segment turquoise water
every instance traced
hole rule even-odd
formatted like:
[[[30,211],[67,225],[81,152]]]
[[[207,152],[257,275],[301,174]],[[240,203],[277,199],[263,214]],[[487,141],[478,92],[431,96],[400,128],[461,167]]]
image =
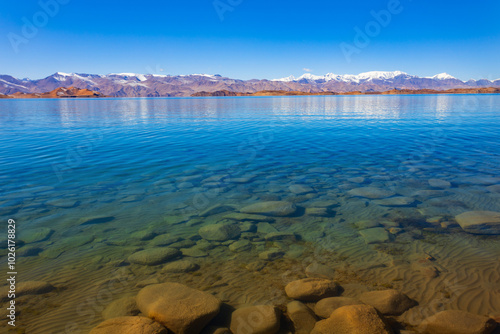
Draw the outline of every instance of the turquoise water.
[[[115,293],[90,315],[76,309],[88,295],[95,294],[96,285],[118,269],[129,268],[130,294],[137,290],[136,283],[144,279],[175,280],[212,292],[234,307],[272,297],[277,305],[286,299],[276,287],[292,277],[300,277],[308,264],[319,263],[335,268],[335,278],[346,285],[345,293],[354,295],[364,289],[389,285],[407,292],[421,304],[401,321],[412,326],[438,307],[464,310],[487,315],[499,310],[498,262],[500,255],[497,236],[480,236],[464,232],[453,218],[466,211],[500,211],[500,95],[428,95],[420,96],[360,96],[169,99],[94,99],[0,100],[0,189],[0,203],[2,220],[15,219],[24,250],[18,258],[20,280],[47,280],[59,289],[25,304],[29,309],[44,307],[47,311],[20,318],[20,324],[31,333],[57,333],[71,320],[83,333],[101,320],[100,309],[127,292]],[[186,251],[182,258],[194,261],[201,268],[193,273],[162,274],[163,264],[148,266],[127,262],[128,256],[139,250],[155,247],[163,234],[180,238],[179,250],[195,248],[198,253]],[[287,217],[273,217],[267,224],[251,219],[240,220],[226,217],[252,204],[269,201],[293,202],[297,209]],[[219,222],[240,224],[243,235],[219,242],[200,240],[198,229]],[[384,229],[386,234],[372,243],[359,231],[367,225]],[[251,241],[251,247],[242,252],[231,251],[229,245],[237,239]],[[377,198],[358,196],[359,189],[368,187],[387,192]],[[294,238],[266,239],[267,229],[296,234]],[[283,254],[271,262],[258,257],[262,252],[279,249]],[[264,266],[257,281],[255,271],[244,267],[254,262]],[[33,243],[32,230],[46,235]],[[434,259],[432,263],[421,264],[429,253]],[[387,201],[401,196],[401,202]],[[220,275],[227,281],[219,286]],[[4,251],[1,263],[7,261]]]

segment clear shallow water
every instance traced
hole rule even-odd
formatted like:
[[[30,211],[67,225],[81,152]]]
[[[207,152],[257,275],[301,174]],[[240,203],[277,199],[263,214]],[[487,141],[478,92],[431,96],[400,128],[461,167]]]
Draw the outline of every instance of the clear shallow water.
[[[47,311],[20,320],[30,333],[57,333],[70,322],[84,332],[103,319],[99,311],[111,301],[138,290],[136,283],[145,279],[174,280],[212,292],[233,306],[270,300],[279,305],[287,301],[279,287],[294,278],[304,277],[304,268],[313,262],[329,265],[345,289],[344,295],[356,296],[360,291],[388,286],[404,290],[421,305],[405,313],[400,321],[411,325],[440,309],[461,309],[480,314],[493,314],[499,310],[499,238],[466,234],[454,221],[455,215],[472,210],[500,211],[500,95],[430,95],[422,96],[383,96],[171,99],[24,100],[0,100],[0,160],[1,217],[17,219],[18,234],[44,227],[55,231],[44,240],[23,246],[39,248],[37,255],[19,257],[20,277],[26,280],[46,280],[60,288],[46,297],[25,302],[28,309],[45,307]],[[263,200],[295,202],[298,211],[290,217],[274,217],[270,225],[278,231],[295,233],[299,240],[267,241],[264,226],[239,238],[251,240],[252,249],[239,253],[228,250],[231,242],[212,244],[202,257],[183,256],[201,266],[195,273],[165,274],[161,266],[128,265],[127,258],[137,250],[151,248],[157,235],[169,234],[184,239],[184,249],[200,243],[198,229],[224,220],[227,214]],[[77,309],[89,295],[96,295],[108,276],[123,267],[130,282],[127,291],[119,291],[87,312]],[[404,206],[355,195],[353,189],[371,187],[391,192],[387,197],[405,196]],[[376,223],[387,231],[387,241],[370,244],[359,230],[361,221]],[[245,269],[245,265],[259,260],[260,252],[279,247],[285,257],[267,262],[261,271]],[[220,204],[229,205],[219,213],[200,216],[207,209]],[[149,230],[150,235],[135,233]],[[436,260],[424,261],[430,255]]]

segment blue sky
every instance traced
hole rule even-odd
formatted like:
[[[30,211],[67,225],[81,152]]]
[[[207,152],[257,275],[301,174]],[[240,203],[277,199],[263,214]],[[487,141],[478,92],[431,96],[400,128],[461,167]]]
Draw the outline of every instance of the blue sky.
[[[486,0],[479,2],[463,1],[393,0],[339,1],[325,0],[293,1],[233,0],[95,1],[62,0],[20,1],[4,0],[0,14],[0,73],[19,77],[42,78],[57,71],[101,74],[123,72],[173,74],[208,73],[243,79],[258,78],[272,79],[292,75],[299,76],[307,70],[318,75],[327,73],[352,74],[374,70],[399,70],[422,76],[446,72],[461,79],[478,78],[500,79],[500,27],[498,20],[500,0]],[[381,23],[377,22],[372,13],[389,13]],[[356,30],[367,36],[361,43],[355,44]],[[347,58],[342,50],[341,45],[353,52]],[[31,23],[38,29],[35,33],[27,28]]]

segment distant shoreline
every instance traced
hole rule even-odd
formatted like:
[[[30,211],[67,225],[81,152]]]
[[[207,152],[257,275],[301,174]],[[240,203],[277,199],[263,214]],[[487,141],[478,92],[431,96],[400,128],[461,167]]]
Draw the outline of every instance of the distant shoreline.
[[[485,88],[463,88],[443,90],[421,89],[416,90],[404,89],[396,89],[385,91],[374,91],[364,92],[360,91],[348,92],[333,92],[329,91],[319,92],[310,92],[274,90],[267,90],[255,92],[233,92],[225,90],[210,92],[201,91],[188,96],[175,98],[204,97],[254,97],[277,96],[340,96],[363,95],[418,95],[471,94],[500,94],[500,88],[490,87]],[[50,92],[42,93],[16,93],[9,95],[0,95],[0,98],[11,99],[43,99],[66,98],[82,99],[83,98],[169,98],[168,96],[162,97],[130,97],[106,96],[99,92],[86,89],[80,89],[73,87],[66,88],[60,87]]]
[[[261,91],[253,93],[244,93],[225,91],[227,90],[211,92],[201,92],[192,94],[191,97],[202,97],[247,96],[333,96],[340,95],[338,96],[359,95],[414,95],[437,94],[500,94],[500,88],[489,87],[485,88],[471,89],[467,88],[443,90],[434,90],[428,89],[410,90],[404,89],[400,90],[396,89],[378,92],[377,91],[371,92],[363,92],[359,91],[349,92],[312,92],[290,91]]]

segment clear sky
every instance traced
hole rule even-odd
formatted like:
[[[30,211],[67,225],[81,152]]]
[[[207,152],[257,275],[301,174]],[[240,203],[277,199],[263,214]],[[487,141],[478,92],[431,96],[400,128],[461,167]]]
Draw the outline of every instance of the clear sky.
[[[227,0],[97,1],[57,0],[25,1],[3,0],[0,15],[0,73],[19,77],[42,78],[57,71],[102,74],[122,72],[172,74],[208,73],[243,79],[260,78],[272,79],[309,72],[319,75],[331,72],[339,74],[354,74],[375,70],[399,70],[422,77],[446,72],[460,79],[480,78],[500,79],[500,1],[399,0],[374,0],[340,1],[331,0],[287,1],[277,0]],[[382,15],[378,23],[372,14],[384,10],[391,16]],[[366,35],[365,39],[355,36]]]

